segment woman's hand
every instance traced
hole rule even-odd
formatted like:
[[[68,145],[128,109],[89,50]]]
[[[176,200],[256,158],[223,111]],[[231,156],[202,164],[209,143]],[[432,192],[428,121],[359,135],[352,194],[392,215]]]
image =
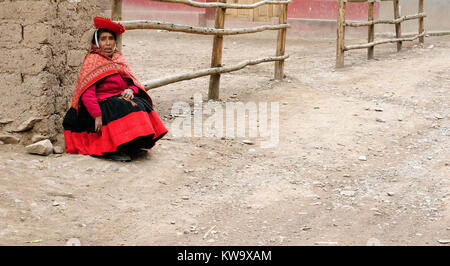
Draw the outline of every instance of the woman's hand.
[[[129,99],[133,99],[134,97],[134,91],[131,89],[125,89],[120,95],[124,98]]]
[[[99,116],[95,118],[95,132],[101,134],[102,130],[102,116]]]

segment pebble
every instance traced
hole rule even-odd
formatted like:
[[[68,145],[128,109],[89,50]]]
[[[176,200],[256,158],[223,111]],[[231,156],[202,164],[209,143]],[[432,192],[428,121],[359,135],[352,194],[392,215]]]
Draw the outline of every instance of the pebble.
[[[53,149],[53,153],[58,154],[63,154],[64,150],[61,146],[54,146]]]
[[[376,118],[377,123],[378,122],[384,123],[387,121],[385,120],[380,118]]]
[[[436,114],[433,116],[437,119],[443,119],[444,117],[438,114]]]
[[[376,107],[374,110],[378,112],[383,112],[383,109],[380,107]]]
[[[448,240],[439,240],[437,241],[441,244],[450,244],[450,239]]]
[[[340,194],[344,196],[348,196],[350,197],[354,196],[356,192],[354,191],[341,191]]]
[[[387,195],[389,196],[393,196],[396,194],[393,192],[387,192]]]
[[[185,200],[189,200],[191,198],[188,196],[183,196],[182,199]]]
[[[55,202],[52,203],[53,206],[59,206],[60,204],[59,203],[55,201]]]
[[[254,142],[250,140],[243,140],[242,143],[249,145],[254,145]]]
[[[350,175],[348,174],[344,174],[343,177],[350,177]]]
[[[15,199],[14,202],[17,203],[22,203],[24,201],[17,199]]]
[[[174,224],[175,224],[175,221],[174,220],[169,223]]]
[[[336,245],[339,243],[337,242],[314,242],[315,245]]]
[[[367,161],[367,157],[365,156],[360,156],[359,155],[358,160],[363,161]]]
[[[77,238],[72,238],[68,239],[65,245],[66,246],[81,246],[81,243],[79,239]]]

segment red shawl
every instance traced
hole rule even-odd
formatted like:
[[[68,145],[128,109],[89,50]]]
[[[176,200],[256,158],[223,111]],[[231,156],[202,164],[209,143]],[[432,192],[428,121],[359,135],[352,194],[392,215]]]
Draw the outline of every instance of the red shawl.
[[[88,88],[100,80],[110,75],[118,73],[124,78],[128,78],[132,80],[135,86],[139,88],[139,92],[138,96],[147,100],[153,108],[152,100],[144,88],[139,82],[132,72],[127,62],[121,52],[116,49],[113,54],[112,58],[107,56],[95,45],[91,45],[91,47],[83,62],[73,95],[72,100],[72,107],[78,111],[80,104],[80,97]]]

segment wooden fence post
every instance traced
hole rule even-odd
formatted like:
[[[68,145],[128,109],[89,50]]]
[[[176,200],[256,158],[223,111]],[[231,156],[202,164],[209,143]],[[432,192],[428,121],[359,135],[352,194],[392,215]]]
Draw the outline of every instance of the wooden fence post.
[[[368,19],[369,21],[373,21],[374,19],[374,2],[373,0],[369,0],[368,5]],[[370,43],[374,41],[375,33],[375,25],[373,24],[368,27],[368,42]],[[369,60],[374,58],[374,46],[368,48],[368,58]]]
[[[122,19],[122,0],[112,0],[111,21],[121,21]],[[118,35],[120,36],[117,36],[116,46],[121,52],[122,48],[122,35]]]
[[[401,15],[400,12],[399,0],[393,0],[394,14],[394,18],[396,19],[400,18]],[[401,22],[395,24],[396,38],[401,38],[402,33],[401,28]],[[400,41],[398,42],[397,43],[397,50],[398,52],[401,51],[402,47],[402,42]]]
[[[420,18],[419,19],[419,34],[422,34],[424,31],[424,18],[422,17]],[[419,13],[423,13],[424,11],[424,0],[419,0]],[[422,44],[424,44],[424,36],[422,36],[419,38],[419,42]]]
[[[211,63],[211,67],[220,67],[222,64],[223,39],[223,35],[215,35],[214,37],[212,55]],[[208,95],[208,99],[218,100],[219,98],[220,78],[220,74],[214,74],[210,76],[210,78]],[[225,22],[225,16],[226,8],[220,8],[216,8],[215,25],[215,29],[223,29]],[[226,0],[219,0],[219,2],[226,3]]]
[[[345,33],[345,21],[346,1],[344,0],[338,0],[338,12],[337,33],[337,39],[336,60],[336,68],[340,68],[344,67],[344,55]]]
[[[278,31],[277,40],[277,45],[276,56],[282,56],[285,54],[286,40],[286,36],[287,30],[288,29],[284,28]],[[284,77],[284,60],[280,60],[275,62],[275,71],[274,78],[277,80],[282,80]],[[279,20],[279,24],[287,24],[287,13],[288,5],[284,4],[280,6]]]

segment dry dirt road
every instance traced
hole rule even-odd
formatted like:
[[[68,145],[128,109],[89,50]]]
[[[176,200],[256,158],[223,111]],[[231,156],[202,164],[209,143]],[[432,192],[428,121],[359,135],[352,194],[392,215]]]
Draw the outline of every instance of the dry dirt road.
[[[242,144],[242,138],[175,137],[169,134],[145,157],[129,163],[119,163],[85,156],[64,154],[45,157],[27,154],[20,145],[0,145],[0,245],[65,245],[68,238],[78,238],[82,245],[364,245],[368,242],[383,245],[448,245],[450,237],[450,37],[429,37],[424,48],[417,47],[417,42],[405,43],[403,52],[396,53],[395,44],[379,46],[375,50],[376,60],[366,61],[365,51],[353,51],[346,54],[346,68],[334,70],[335,41],[331,39],[304,39],[290,35],[286,50],[291,56],[286,62],[286,79],[281,82],[271,80],[274,64],[262,64],[222,76],[220,104],[231,101],[279,103],[279,145],[271,149],[260,148],[261,138],[254,138],[255,145]],[[124,38],[124,53],[140,80],[156,78],[183,71],[209,67],[212,41],[211,37],[152,31],[130,31]],[[275,32],[225,38],[223,63],[232,64],[243,60],[273,55],[275,51]],[[192,106],[194,93],[201,93],[206,100],[208,81],[206,77],[167,86],[150,91],[157,110],[170,130],[172,121],[171,108],[176,101],[185,101]]]

